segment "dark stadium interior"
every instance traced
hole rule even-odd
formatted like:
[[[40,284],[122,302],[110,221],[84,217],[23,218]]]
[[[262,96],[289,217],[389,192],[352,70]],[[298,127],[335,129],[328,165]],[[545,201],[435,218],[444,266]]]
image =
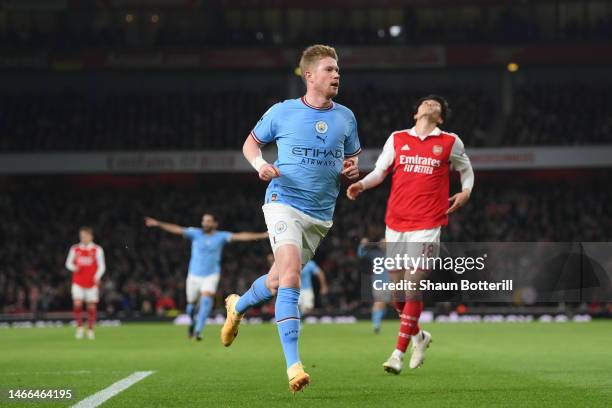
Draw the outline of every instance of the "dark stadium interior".
[[[456,132],[470,148],[597,148],[612,144],[612,0],[515,2],[470,0],[433,2],[390,0],[384,8],[367,1],[312,1],[306,8],[296,1],[243,0],[234,2],[218,0],[154,6],[112,6],[109,2],[51,2],[60,6],[12,2],[0,6],[0,156],[20,160],[22,154],[102,153],[106,152],[237,151],[263,112],[276,102],[303,94],[301,78],[294,73],[301,48],[312,43],[328,43],[339,48],[342,83],[337,101],[354,111],[363,148],[379,151],[391,131],[412,126],[413,102],[424,94],[439,93],[449,99],[453,114],[441,128]],[[203,211],[213,211],[221,218],[221,229],[263,231],[265,226],[260,210],[265,186],[254,173],[122,174],[111,169],[101,174],[64,174],[60,171],[0,172],[0,315],[70,311],[70,273],[63,265],[81,224],[93,225],[97,242],[105,248],[108,268],[102,283],[101,308],[105,316],[153,316],[185,307],[185,278],[190,246],[186,240],[144,227],[144,215],[185,225],[196,225]],[[547,168],[476,167],[476,188],[467,206],[452,216],[442,241],[611,241],[612,229],[610,167],[568,166],[561,162]],[[330,296],[316,299],[320,313],[363,313],[370,307],[360,298],[360,278],[355,253],[360,238],[379,239],[384,232],[384,216],[389,180],[385,187],[372,191],[358,202],[349,202],[341,189],[334,226],[315,257],[330,279]],[[255,277],[267,271],[268,242],[232,244],[225,251],[216,306],[220,310],[225,294],[245,291]]]
[[[437,43],[492,43],[587,41],[608,41],[612,33],[612,13],[607,2],[593,1],[554,1],[524,2],[502,1],[484,6],[478,1],[447,2],[446,8],[434,3],[421,5],[408,1],[397,1],[389,7],[381,8],[366,2],[337,2],[328,6],[325,2],[293,3],[279,7],[277,3],[270,1],[225,3],[220,1],[205,2],[202,7],[167,9],[162,7],[118,8],[94,9],[84,4],[71,10],[58,10],[54,12],[32,10],[27,17],[19,10],[9,15],[9,23],[0,36],[0,46],[6,49],[66,50],[100,48],[133,49],[169,47],[193,47],[210,46],[229,47],[304,46],[316,42],[356,45],[387,45]]]

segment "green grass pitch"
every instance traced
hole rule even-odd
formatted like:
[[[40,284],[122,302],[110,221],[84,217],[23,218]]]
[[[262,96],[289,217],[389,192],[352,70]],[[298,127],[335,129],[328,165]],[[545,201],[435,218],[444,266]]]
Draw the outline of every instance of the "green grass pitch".
[[[15,407],[69,406],[136,371],[154,370],[153,374],[107,401],[103,407],[230,407],[317,406],[412,407],[567,406],[612,407],[612,321],[584,323],[525,323],[429,324],[424,326],[434,337],[424,367],[413,371],[407,369],[398,376],[385,373],[380,366],[394,347],[398,322],[385,322],[381,335],[373,335],[368,323],[341,325],[304,325],[300,341],[301,358],[312,378],[312,386],[294,396],[288,391],[284,363],[275,325],[244,325],[233,346],[226,349],[218,341],[220,325],[206,326],[204,342],[198,343],[186,340],[186,329],[168,324],[128,324],[118,327],[98,328],[96,341],[74,340],[72,328],[6,329],[0,330],[0,388],[4,394],[0,406]],[[70,388],[76,391],[76,399],[65,403],[40,403],[8,402],[5,397],[8,388]]]

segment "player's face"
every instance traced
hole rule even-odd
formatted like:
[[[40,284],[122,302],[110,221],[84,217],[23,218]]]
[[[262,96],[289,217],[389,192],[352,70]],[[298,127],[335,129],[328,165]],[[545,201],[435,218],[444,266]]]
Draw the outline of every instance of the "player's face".
[[[319,60],[316,64],[312,66],[312,71],[310,71],[310,75],[307,74],[307,78],[308,82],[314,89],[318,93],[324,96],[328,99],[335,97],[338,93],[340,76],[339,72],[339,68],[336,60],[330,57],[326,57]]]
[[[89,232],[84,230],[79,232],[80,242],[84,244],[88,244],[92,242],[93,240],[93,235]]]
[[[204,231],[204,232],[208,233],[216,229],[217,225],[215,218],[211,215],[207,214],[205,214],[202,218],[201,224]]]
[[[414,116],[414,119],[417,120],[423,117],[429,117],[433,121],[439,124],[443,122],[441,118],[442,108],[441,104],[435,100],[424,100],[418,108],[417,112]]]

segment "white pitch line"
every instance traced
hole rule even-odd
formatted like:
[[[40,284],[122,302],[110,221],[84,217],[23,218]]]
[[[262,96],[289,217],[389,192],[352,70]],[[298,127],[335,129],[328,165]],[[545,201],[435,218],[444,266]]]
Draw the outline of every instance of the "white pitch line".
[[[97,407],[109,399],[150,375],[154,373],[154,371],[138,371],[123,379],[116,382],[110,386],[82,400],[73,406],[72,408],[93,408]]]

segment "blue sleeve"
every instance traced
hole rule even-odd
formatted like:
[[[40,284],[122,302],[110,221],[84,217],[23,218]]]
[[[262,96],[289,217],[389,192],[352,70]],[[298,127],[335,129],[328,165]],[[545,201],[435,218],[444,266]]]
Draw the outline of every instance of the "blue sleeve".
[[[224,244],[230,242],[232,237],[233,233],[226,231],[220,231],[221,237],[223,241]]]
[[[356,119],[353,113],[349,111],[350,112],[349,123],[350,128],[348,136],[345,140],[344,144],[344,148],[345,158],[352,157],[358,155],[361,151],[360,141],[358,136],[357,123]]]
[[[280,102],[274,105],[264,113],[251,132],[251,136],[260,144],[266,144],[274,141],[276,136],[275,127],[275,120],[278,115],[280,108]]]
[[[357,255],[359,258],[363,258],[365,255],[366,248],[365,245],[360,244],[357,249]]]
[[[311,260],[305,265],[304,269],[308,274],[312,275],[319,274],[321,270],[319,266],[315,262]]]
[[[305,274],[311,274],[312,264],[313,261],[308,261],[304,266],[302,270],[302,273]]]
[[[191,240],[195,239],[197,237],[198,229],[198,228],[193,227],[183,228],[183,233],[185,237]]]

